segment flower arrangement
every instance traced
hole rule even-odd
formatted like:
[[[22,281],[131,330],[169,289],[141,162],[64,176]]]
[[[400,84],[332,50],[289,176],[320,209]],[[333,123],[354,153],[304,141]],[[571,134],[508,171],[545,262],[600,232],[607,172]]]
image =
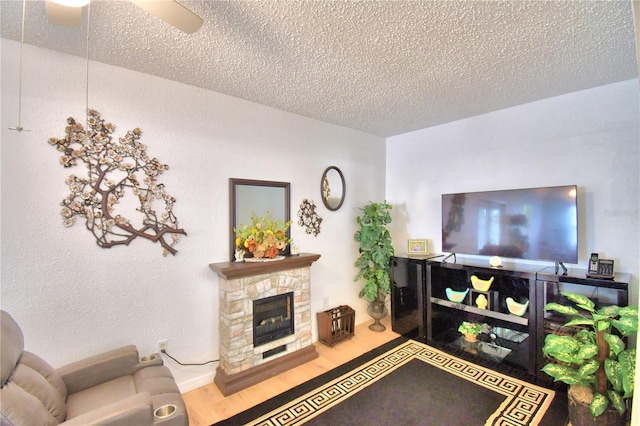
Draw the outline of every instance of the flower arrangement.
[[[251,217],[252,225],[247,225],[241,224],[240,229],[234,228],[236,236],[235,246],[240,250],[244,250],[252,255],[256,258],[275,258],[293,239],[288,238],[286,232],[292,223],[292,221],[285,222],[273,219],[271,213],[267,211],[265,215],[259,218],[253,212]]]
[[[474,343],[477,341],[478,335],[482,333],[482,327],[479,323],[469,322],[463,321],[457,330],[464,335],[464,340],[468,342]]]
[[[481,333],[482,331],[482,327],[480,324],[476,323],[463,321],[457,330],[461,333],[466,334],[473,334],[477,335]]]

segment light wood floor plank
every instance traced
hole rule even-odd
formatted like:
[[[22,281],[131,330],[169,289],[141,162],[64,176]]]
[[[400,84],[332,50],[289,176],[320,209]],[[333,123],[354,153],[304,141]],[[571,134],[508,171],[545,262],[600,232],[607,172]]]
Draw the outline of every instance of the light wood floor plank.
[[[256,405],[345,363],[399,336],[398,334],[391,331],[390,320],[388,316],[381,321],[387,326],[387,330],[383,332],[374,332],[368,329],[369,321],[357,326],[353,338],[337,343],[333,348],[316,341],[315,345],[319,354],[318,358],[229,396],[225,397],[213,383],[188,392],[183,395],[187,408],[191,426],[205,426],[230,417]]]

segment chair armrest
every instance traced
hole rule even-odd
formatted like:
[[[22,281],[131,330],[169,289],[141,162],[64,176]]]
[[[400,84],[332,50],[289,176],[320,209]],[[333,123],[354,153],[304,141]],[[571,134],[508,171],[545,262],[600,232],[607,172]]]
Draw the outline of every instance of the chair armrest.
[[[153,365],[162,365],[163,361],[160,355],[156,355],[152,361],[145,362],[141,362],[138,357],[138,352],[136,346],[132,345],[128,345],[120,348],[89,357],[62,367],[55,371],[61,376],[67,387],[68,393],[72,394],[119,377],[132,374],[141,368]]]
[[[59,424],[60,426],[85,425],[139,425],[152,424],[154,419],[152,400],[150,394],[146,392],[142,392],[122,400],[88,412]]]

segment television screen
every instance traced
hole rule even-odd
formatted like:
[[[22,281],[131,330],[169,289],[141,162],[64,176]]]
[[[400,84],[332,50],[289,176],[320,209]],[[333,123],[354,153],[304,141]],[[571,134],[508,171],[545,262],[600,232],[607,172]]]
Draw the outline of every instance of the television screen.
[[[565,186],[448,194],[442,195],[442,250],[449,253],[493,256],[558,262],[577,263],[578,253],[578,231],[577,186]]]

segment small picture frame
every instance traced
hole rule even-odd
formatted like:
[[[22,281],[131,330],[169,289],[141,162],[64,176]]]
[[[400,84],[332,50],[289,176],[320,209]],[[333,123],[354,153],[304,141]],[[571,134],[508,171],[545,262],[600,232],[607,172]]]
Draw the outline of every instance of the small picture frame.
[[[429,254],[428,241],[425,239],[408,239],[408,254],[426,255]]]

